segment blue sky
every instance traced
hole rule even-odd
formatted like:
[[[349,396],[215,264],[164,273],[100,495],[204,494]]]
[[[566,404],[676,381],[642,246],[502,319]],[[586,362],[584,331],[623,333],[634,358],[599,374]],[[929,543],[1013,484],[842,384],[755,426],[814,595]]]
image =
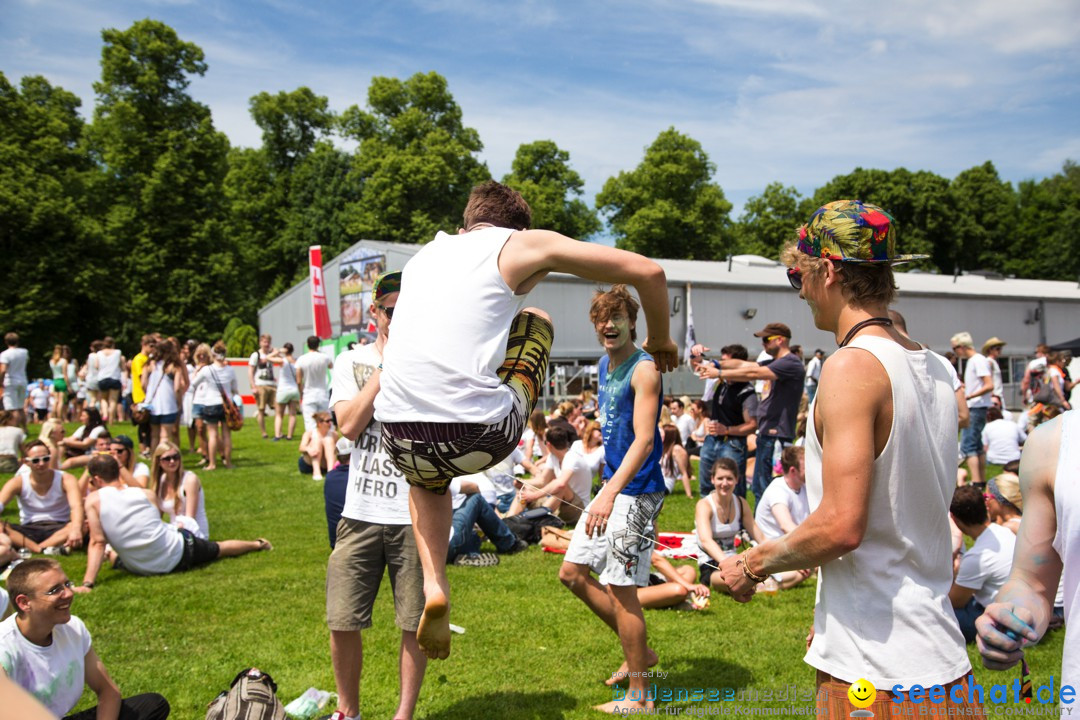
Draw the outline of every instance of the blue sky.
[[[584,178],[589,203],[610,175],[636,166],[657,134],[671,125],[701,142],[717,169],[715,179],[737,207],[775,180],[807,192],[856,167],[927,169],[948,177],[991,159],[1005,179],[1015,181],[1054,174],[1066,159],[1080,160],[1080,4],[1072,0],[911,0],[904,2],[837,0],[634,0],[578,2],[435,0],[288,2],[284,0],[179,0],[135,1],[4,0],[0,24],[0,68],[11,80],[37,73],[83,97],[85,115],[91,113],[104,27],[124,28],[144,16],[162,20],[205,50],[209,73],[193,82],[190,93],[212,108],[215,123],[237,145],[259,145],[259,134],[246,109],[249,96],[307,85],[327,97],[336,111],[364,101],[371,76],[401,77],[433,70],[445,76],[469,126],[477,128],[485,147],[482,157],[496,178],[505,174],[520,143],[549,138],[570,153],[571,163]]]

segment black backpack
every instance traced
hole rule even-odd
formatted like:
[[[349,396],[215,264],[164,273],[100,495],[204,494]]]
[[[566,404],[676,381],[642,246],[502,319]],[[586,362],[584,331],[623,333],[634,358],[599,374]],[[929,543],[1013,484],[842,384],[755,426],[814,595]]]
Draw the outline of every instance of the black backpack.
[[[233,681],[229,690],[221,693],[208,706],[206,720],[286,720],[286,715],[283,707],[276,695],[277,685],[270,676],[255,668],[249,668],[240,672]]]
[[[503,519],[504,524],[520,539],[530,544],[535,544],[540,542],[543,527],[548,526],[559,528],[565,527],[565,522],[552,513],[546,508],[538,508],[532,510],[528,510],[518,515],[509,517]]]

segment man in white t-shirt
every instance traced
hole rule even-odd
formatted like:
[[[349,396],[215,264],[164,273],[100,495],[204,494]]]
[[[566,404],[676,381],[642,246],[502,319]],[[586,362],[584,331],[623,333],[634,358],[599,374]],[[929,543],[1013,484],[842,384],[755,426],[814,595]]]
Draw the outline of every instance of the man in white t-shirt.
[[[45,380],[39,380],[29,391],[29,396],[28,401],[34,412],[37,422],[43,422],[47,419],[50,405],[51,394],[49,388],[46,384]]]
[[[809,515],[809,506],[805,484],[804,448],[800,446],[791,446],[783,450],[780,460],[783,474],[770,483],[755,509],[755,522],[767,539],[779,538],[795,530]],[[771,576],[771,580],[778,589],[788,589],[802,582],[813,574],[813,569],[807,569],[776,573]]]
[[[974,642],[976,634],[975,621],[985,610],[1008,579],[1012,566],[1016,536],[1008,528],[991,522],[982,493],[975,487],[968,485],[956,489],[950,507],[950,513],[960,532],[974,540],[973,545],[962,555],[949,596],[962,633],[968,643]]]
[[[498,554],[515,554],[528,548],[528,543],[518,538],[495,512],[494,507],[496,496],[494,487],[482,472],[452,479],[448,487],[453,512],[450,537],[446,561],[449,564],[478,567],[484,567],[498,564],[498,556],[479,552],[484,537],[494,545]],[[477,526],[483,533],[483,539],[476,531]]]
[[[808,402],[812,402],[816,393],[820,377],[821,369],[825,356],[825,352],[820,349],[816,349],[813,356],[807,364],[804,387],[807,395]]]
[[[523,485],[517,501],[511,506],[510,516],[538,501],[570,525],[576,523],[583,509],[591,501],[592,472],[585,458],[578,452],[572,449],[569,435],[564,427],[552,426],[545,433],[545,442],[549,452],[542,473],[535,479]]]
[[[992,401],[1000,407],[1004,402],[1004,393],[1003,378],[998,359],[1001,355],[1004,347],[1007,343],[995,336],[987,340],[982,347],[982,353],[986,358],[991,370],[993,388],[991,392]]]
[[[4,338],[6,349],[0,353],[0,376],[3,389],[3,409],[14,411],[16,418],[16,423],[25,430],[26,426],[26,417],[23,410],[26,399],[28,381],[26,373],[26,366],[28,358],[28,351],[24,348],[18,347],[19,337],[16,332],[8,332]]]
[[[972,483],[981,483],[985,477],[986,455],[981,438],[987,419],[987,412],[992,403],[993,381],[991,366],[986,357],[975,351],[970,333],[962,332],[953,336],[951,340],[952,350],[959,357],[967,361],[963,378],[970,419],[968,427],[964,428],[961,438],[961,455],[966,459]]]
[[[72,584],[58,563],[50,558],[36,558],[25,561],[12,570],[7,582],[8,591],[15,613],[0,624],[0,669],[15,683],[36,697],[57,717],[78,720],[121,716],[133,720],[166,720],[170,710],[168,702],[160,694],[150,693],[124,699],[92,646],[90,635],[82,621],[70,612],[74,594]],[[85,684],[97,695],[98,707],[67,716],[83,694]]]
[[[396,623],[401,630],[401,645],[399,675],[401,682],[399,705],[395,717],[412,718],[428,660],[417,644],[416,632],[423,609],[423,576],[410,519],[407,482],[383,449],[380,440],[381,427],[373,418],[375,397],[379,390],[383,351],[400,287],[400,271],[382,274],[374,282],[370,312],[379,329],[374,344],[359,345],[339,355],[334,366],[331,396],[340,434],[356,442],[350,456],[349,478],[333,551],[328,562],[326,591],[327,617],[338,704],[331,720],[352,720],[361,716],[359,690],[362,661],[362,630],[370,627],[373,607],[384,572],[388,568],[393,589]]]
[[[696,428],[696,424],[693,418],[685,411],[685,407],[683,401],[678,398],[672,398],[670,405],[670,409],[673,422],[679,431],[682,445],[686,447],[692,433]]]
[[[314,413],[329,411],[329,394],[327,386],[327,371],[333,367],[333,361],[319,350],[320,339],[313,334],[307,338],[307,352],[299,358],[295,364],[297,385],[302,389],[301,408],[306,431],[315,428]]]
[[[1015,422],[1004,418],[1002,410],[995,406],[988,409],[987,422],[981,437],[981,441],[984,447],[988,463],[999,466],[1021,459],[1021,448],[1027,437],[1025,429]]]
[[[259,340],[259,348],[249,357],[249,380],[256,402],[256,417],[263,438],[268,439],[265,424],[266,407],[275,403],[277,382],[274,374],[273,361],[275,356],[272,346],[272,337],[268,334],[262,334]]]

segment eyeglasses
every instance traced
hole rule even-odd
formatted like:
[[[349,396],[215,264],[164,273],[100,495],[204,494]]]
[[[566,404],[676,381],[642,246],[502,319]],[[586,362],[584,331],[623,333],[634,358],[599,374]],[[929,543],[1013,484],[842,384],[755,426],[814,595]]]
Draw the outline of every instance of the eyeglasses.
[[[319,420],[318,422],[317,420],[317,424],[331,424],[331,420]]]
[[[789,268],[787,271],[787,279],[794,290],[801,290],[803,285],[802,273],[798,268]]]
[[[382,305],[376,305],[376,308],[386,314],[388,319],[392,319],[395,307],[389,307]]]
[[[179,454],[171,454],[173,455],[163,456],[160,458],[161,462],[179,462],[181,458]]]
[[[27,458],[28,462],[34,465],[51,462],[51,455],[44,455],[46,456]]]
[[[42,593],[45,597],[54,597],[62,593],[64,589],[73,589],[74,583],[70,580],[68,580],[63,583],[55,586]]]

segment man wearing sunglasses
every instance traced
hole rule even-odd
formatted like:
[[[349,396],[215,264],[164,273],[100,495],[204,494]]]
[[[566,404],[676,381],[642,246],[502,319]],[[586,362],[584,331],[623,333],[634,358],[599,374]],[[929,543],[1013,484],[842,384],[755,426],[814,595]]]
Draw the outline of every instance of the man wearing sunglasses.
[[[882,689],[870,711],[877,715],[918,714],[913,698],[899,697],[904,688],[941,686],[944,702],[936,707],[936,714],[983,714],[981,704],[969,702],[968,676],[972,668],[948,597],[953,578],[948,513],[955,485],[957,414],[951,376],[928,350],[897,332],[887,314],[896,290],[892,264],[925,258],[895,253],[896,231],[892,217],[879,207],[847,199],[820,207],[781,256],[819,328],[834,335],[840,348],[823,365],[819,387],[807,424],[805,468],[810,514],[794,531],[721,562],[722,576],[734,599],[747,602],[769,574],[820,566],[817,603],[805,661],[817,670],[817,711],[831,718],[850,713],[849,688],[860,677]]]
[[[155,692],[122,699],[119,689],[92,647],[90,635],[82,620],[72,614],[73,584],[55,560],[35,558],[25,561],[12,570],[7,582],[8,593],[16,613],[0,623],[0,669],[16,684],[36,697],[57,717],[64,717],[68,720],[90,720],[94,718],[122,718],[126,720],[165,720],[171,710],[165,698]],[[79,702],[85,684],[97,695],[98,706],[72,715],[66,715]]]
[[[76,549],[82,546],[83,506],[77,479],[71,474],[50,468],[51,452],[48,446],[39,439],[24,445],[24,464],[29,470],[15,474],[0,490],[0,509],[14,497],[18,499],[20,522],[11,526],[25,541],[25,547],[33,552],[41,552],[50,547],[62,547]]]

